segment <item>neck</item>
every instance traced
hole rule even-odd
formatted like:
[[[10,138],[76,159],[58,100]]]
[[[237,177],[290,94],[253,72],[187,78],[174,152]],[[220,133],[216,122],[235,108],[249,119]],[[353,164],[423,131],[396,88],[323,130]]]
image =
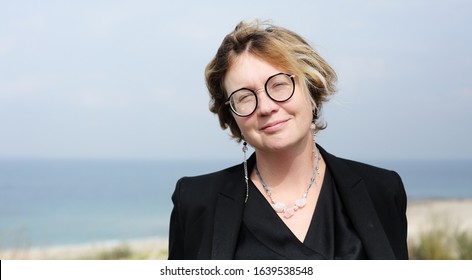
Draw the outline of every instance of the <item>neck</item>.
[[[298,145],[285,150],[276,152],[272,151],[267,152],[265,151],[256,150],[257,165],[261,175],[264,180],[271,189],[278,189],[281,191],[286,188],[295,188],[299,192],[305,191],[307,184],[313,173],[315,157],[313,155],[313,136],[311,135]]]

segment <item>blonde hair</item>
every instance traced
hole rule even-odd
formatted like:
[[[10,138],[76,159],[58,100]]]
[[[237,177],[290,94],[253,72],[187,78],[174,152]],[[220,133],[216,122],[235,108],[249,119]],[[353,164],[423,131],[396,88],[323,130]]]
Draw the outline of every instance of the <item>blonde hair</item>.
[[[211,98],[210,105],[210,111],[218,115],[220,124],[223,129],[230,128],[233,137],[238,141],[242,141],[242,134],[229,108],[225,103],[227,98],[227,93],[224,86],[224,81],[227,73],[237,57],[245,52],[247,52],[260,58],[272,65],[283,69],[296,76],[301,85],[308,90],[314,111],[319,112],[323,104],[336,90],[335,85],[337,78],[336,73],[318,53],[299,35],[290,30],[257,20],[247,22],[240,22],[233,31],[224,38],[215,56],[206,67],[205,72],[206,84]],[[315,130],[323,130],[327,125],[319,119],[318,114],[314,114]]]

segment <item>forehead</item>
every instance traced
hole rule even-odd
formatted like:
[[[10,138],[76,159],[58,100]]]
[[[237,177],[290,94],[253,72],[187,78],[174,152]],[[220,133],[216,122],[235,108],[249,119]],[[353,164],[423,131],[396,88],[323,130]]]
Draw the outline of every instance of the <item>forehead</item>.
[[[227,93],[230,93],[236,90],[244,87],[246,88],[255,89],[263,86],[269,77],[280,72],[284,72],[282,68],[273,65],[259,57],[246,52],[235,58],[225,77],[224,84]]]

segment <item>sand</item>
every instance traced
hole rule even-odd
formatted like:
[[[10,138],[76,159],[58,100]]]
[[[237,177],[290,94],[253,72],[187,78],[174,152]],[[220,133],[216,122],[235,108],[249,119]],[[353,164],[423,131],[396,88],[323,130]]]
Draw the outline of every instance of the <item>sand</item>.
[[[456,199],[452,200],[425,200],[409,202],[407,210],[409,239],[416,239],[420,233],[428,231],[435,227],[447,228],[453,230],[458,230],[472,232],[472,199]]]
[[[159,238],[148,239],[106,242],[86,244],[39,248],[27,248],[15,250],[10,250],[0,251],[0,259],[93,259],[104,254],[118,250],[121,248],[126,248],[131,252],[132,258],[147,259],[163,259],[167,258],[167,240]],[[432,200],[410,201],[408,205],[407,214],[409,226],[409,242],[416,239],[423,232],[425,232],[436,226],[445,226],[449,228],[472,232],[472,199]]]
[[[26,248],[0,251],[0,259],[5,260],[11,259],[30,260],[55,260],[98,259],[102,259],[105,254],[107,259],[111,255],[116,255],[123,251],[130,252],[125,254],[131,256],[124,259],[167,259],[167,249],[168,243],[166,239],[158,238],[148,238],[146,239],[140,239],[124,241],[111,241],[71,245],[54,246],[50,247]]]

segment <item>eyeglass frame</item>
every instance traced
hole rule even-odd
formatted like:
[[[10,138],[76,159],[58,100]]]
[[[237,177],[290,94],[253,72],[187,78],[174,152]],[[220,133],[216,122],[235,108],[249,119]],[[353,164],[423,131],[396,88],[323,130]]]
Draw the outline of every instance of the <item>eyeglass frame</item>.
[[[281,72],[270,76],[266,81],[263,88],[260,88],[256,90],[254,90],[247,88],[241,88],[234,91],[230,94],[227,100],[224,104],[229,106],[232,112],[238,116],[243,117],[247,117],[251,115],[257,110],[259,99],[256,93],[263,89],[264,89],[268,97],[275,102],[279,103],[288,101],[294,94],[295,90],[295,75],[286,74],[286,73]],[[284,75],[288,77],[289,77],[292,82],[292,87],[293,85],[292,91],[288,98],[287,98],[283,100],[277,100],[272,97],[268,92],[267,87],[268,82],[274,77],[278,76],[280,75]],[[252,111],[248,114],[241,114],[237,112],[236,111],[230,103],[231,103],[231,99],[233,95],[241,90],[245,90],[250,91],[254,95],[256,103],[255,102],[254,110]]]

